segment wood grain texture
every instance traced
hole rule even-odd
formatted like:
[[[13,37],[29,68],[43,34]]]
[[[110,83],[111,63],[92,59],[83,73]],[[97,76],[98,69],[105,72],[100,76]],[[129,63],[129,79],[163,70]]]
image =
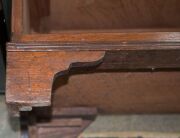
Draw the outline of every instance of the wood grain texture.
[[[41,24],[41,20],[44,16],[45,17],[49,16],[50,12],[50,0],[30,0],[30,1],[28,0],[27,3],[27,8],[29,11],[28,13],[30,14],[25,16],[28,16],[30,18],[29,20],[30,20],[29,23],[31,27],[32,26],[34,29],[34,30],[38,32],[43,29],[45,32],[45,28],[42,28]],[[34,20],[31,20],[30,19],[33,19]],[[30,28],[30,27],[26,26],[29,28]],[[24,26],[26,27],[25,24]]]
[[[56,73],[66,70],[71,66],[71,63],[82,62],[92,62],[100,60],[103,56],[105,52],[80,52],[82,51],[76,52],[66,52],[62,51],[60,52],[40,52],[36,53],[26,52],[9,52],[8,54],[7,61],[8,59],[7,68],[7,79],[6,98],[6,102],[10,105],[14,106],[20,109],[16,109],[16,113],[20,110],[31,110],[32,107],[37,106],[41,107],[42,106],[49,106],[51,103],[51,90],[53,82],[53,79]]]
[[[16,37],[16,35],[20,35],[22,33],[23,29],[23,17],[22,19],[23,15],[23,0],[13,0],[12,3],[13,7],[12,5],[12,27],[11,27],[12,29],[13,37]]]
[[[153,71],[157,69],[179,69],[180,67],[180,50],[176,49],[177,50],[163,49],[165,50],[132,50],[134,51],[129,50],[111,51],[106,52],[106,53],[103,59],[103,63],[97,68],[102,69],[121,69],[128,70],[126,69],[133,70],[144,69],[148,69]]]
[[[126,43],[128,41],[152,41],[179,41],[179,14],[179,5],[180,5],[178,0],[153,0],[151,1],[141,0],[137,3],[136,0],[114,0],[113,2],[110,0],[103,0],[93,1],[95,0],[88,1],[76,0],[72,3],[71,0],[65,1],[60,1],[56,0],[52,1],[47,0],[42,2],[43,1],[27,0],[29,4],[31,12],[22,12],[24,8],[28,9],[28,5],[24,6],[22,0],[14,0],[13,3],[13,8],[14,8],[12,16],[13,20],[12,26],[13,30],[13,36],[12,40],[16,41],[45,42],[49,41],[51,42],[55,41],[56,42],[61,41],[65,42],[68,41],[72,42],[77,41],[81,42],[96,41],[101,41],[99,42],[108,41],[108,42],[115,41],[122,41]],[[24,32],[28,31],[24,28],[30,28],[26,26],[31,23],[23,21],[25,16],[27,19],[30,15],[24,15],[21,13],[31,13],[32,23],[33,24],[39,24],[39,28],[40,32],[31,35],[28,33],[24,34]],[[48,17],[48,15],[56,16],[53,19],[55,23],[53,24],[49,24],[44,21],[41,23],[38,23],[39,16],[42,16],[43,19]],[[90,29],[80,30],[76,29],[75,31],[71,25],[83,27],[83,21],[87,27],[90,26]],[[59,25],[59,22],[65,22],[64,25],[70,28],[72,28],[67,31],[57,31],[59,26],[61,29],[67,28],[62,25]],[[52,34],[48,31],[48,27],[55,27],[56,32]],[[98,24],[102,29],[91,29]],[[126,26],[130,25],[134,25],[134,28],[130,27],[123,27],[122,23]],[[140,27],[139,28],[137,24],[141,25],[150,26],[144,28]],[[59,8],[59,6],[63,6],[68,7],[64,11],[63,8]],[[59,16],[62,16],[68,19],[60,20]],[[74,17],[71,12],[71,8],[73,13],[79,12]],[[122,25],[121,29],[116,27],[114,27],[118,25]],[[71,22],[68,20],[70,18],[76,21]],[[36,31],[38,25],[33,25]],[[42,27],[45,22],[47,27]],[[108,30],[108,23],[111,27]],[[77,17],[82,17],[82,21]],[[45,34],[41,34],[44,30]],[[95,14],[90,15],[91,12]],[[53,7],[51,10],[48,8]],[[172,27],[174,23],[175,27]],[[111,20],[111,15],[113,17]],[[55,12],[50,11],[54,10]],[[93,10],[91,9],[96,8]],[[158,26],[154,27],[151,26]]]
[[[179,56],[179,50],[149,50],[145,51],[141,50],[133,51],[119,51],[107,51],[100,65],[90,69],[84,68],[72,69],[67,75],[63,76],[59,76],[55,81],[53,93],[53,103],[54,107],[73,107],[71,106],[97,107],[99,112],[108,114],[115,113],[174,113],[180,113],[179,102],[179,72],[180,67]]]
[[[50,34],[39,34],[27,35],[23,35],[19,36],[17,40],[13,42],[34,42],[32,43],[39,42],[45,42],[43,43],[52,42],[60,42],[58,43],[64,42],[68,43],[69,42],[75,43],[76,42],[92,42],[101,43],[110,42],[108,43],[117,42],[122,42],[126,43],[131,42],[142,42],[140,43],[147,42],[179,42],[180,34],[179,32],[171,32],[165,31],[167,32],[162,32],[157,30],[153,32],[149,31],[141,32],[142,31],[126,32],[117,32],[119,31],[111,32],[107,32],[109,31],[103,32],[72,32],[68,33]]]
[[[122,111],[137,111],[141,112],[145,111],[160,112],[179,112],[178,99],[178,85],[180,62],[179,58],[180,40],[179,25],[180,21],[179,12],[180,0],[153,0],[149,1],[145,0],[113,0],[66,0],[38,1],[32,0],[28,0],[26,4],[21,0],[14,0],[13,5],[13,37],[11,42],[8,46],[7,87],[6,99],[9,107],[14,114],[18,114],[19,111],[29,111],[34,107],[49,106],[51,103],[51,93],[53,89],[53,78],[59,77],[64,81],[68,80],[67,76],[73,72],[73,66],[75,72],[80,72],[82,68],[84,73],[102,71],[111,75],[109,76],[99,76],[105,79],[109,84],[100,83],[99,85],[102,89],[98,89],[94,83],[98,80],[99,75],[91,75],[96,79],[90,83],[85,81],[91,80],[91,77],[82,80],[76,79],[75,83],[86,84],[90,95],[83,99],[79,93],[83,95],[86,91],[77,92],[79,86],[75,85],[66,88],[63,83],[58,85],[62,91],[55,93],[55,99],[53,102],[57,106],[78,106],[82,104],[89,106],[96,106],[105,111],[110,112],[121,110]],[[146,87],[149,89],[142,88],[137,86],[129,80],[132,86],[126,91],[127,95],[120,93],[115,81],[112,85],[109,81],[113,78],[117,79],[117,82],[124,84],[124,80],[118,80],[117,75],[113,76],[112,70],[125,71],[135,71],[137,70],[144,71],[144,69],[150,71],[156,71],[156,69],[161,69],[170,72],[155,76],[149,73],[138,76],[134,75],[135,81],[139,81],[141,85],[145,85],[148,80],[157,82],[158,86],[152,81],[152,87]],[[140,96],[145,94],[145,98],[141,97],[142,102],[132,109],[132,104],[137,104],[130,101],[136,101],[136,95]],[[121,107],[112,107],[119,102],[118,96],[123,96],[125,97]],[[111,95],[104,93],[106,89],[115,91]],[[24,13],[22,8],[30,8],[29,12]],[[164,90],[159,90],[161,85],[166,86]],[[26,28],[29,24],[30,32],[26,32]],[[168,78],[174,83],[168,85]],[[151,94],[155,94],[153,98],[148,99]],[[23,22],[26,13],[27,13],[26,22]],[[132,89],[136,90],[135,95],[132,94]],[[67,101],[70,96],[74,101]],[[63,101],[59,101],[59,97],[63,97]],[[103,102],[107,98],[110,102]],[[133,96],[128,99],[128,94]],[[153,106],[159,107],[152,110]],[[173,89],[173,95],[169,90]],[[95,103],[98,99],[101,103]],[[169,104],[165,100],[173,102]],[[126,110],[124,105],[129,106]],[[151,102],[155,101],[157,105]],[[175,75],[172,71],[176,71]],[[75,101],[73,98],[79,99]],[[86,103],[89,99],[90,103]],[[142,106],[143,102],[146,105]],[[157,100],[155,96],[159,97]],[[102,96],[103,98],[97,96]]]
[[[31,117],[25,119],[23,126],[29,130],[31,138],[41,138],[61,137],[76,138],[92,121],[97,113],[108,114],[117,113],[180,113],[180,108],[179,104],[180,90],[179,84],[180,76],[180,1],[178,0],[83,0],[13,0],[12,25],[12,38],[7,49],[7,71],[6,94],[6,101],[10,112],[14,115],[24,117],[23,114],[28,113]],[[27,137],[27,130],[22,129],[22,131]],[[44,123],[43,118],[51,119]],[[32,125],[28,123],[32,121]]]
[[[67,78],[62,79],[62,76],[55,80],[56,86],[52,93],[53,111],[55,107],[74,107],[78,106],[89,107],[97,107],[99,114],[137,114],[168,114],[180,113],[179,99],[180,95],[179,91],[180,91],[179,85],[180,77],[180,71],[154,71],[150,72],[136,71],[137,72],[131,71],[128,72],[124,71],[118,71],[114,72],[110,71],[108,72],[99,72],[75,74],[71,75]]]
[[[116,29],[114,30],[123,29],[145,29],[149,28],[151,29],[156,28],[154,29],[161,28],[176,28],[176,29],[180,27],[180,19],[179,15],[180,9],[180,0],[149,0],[151,1],[143,0],[138,0],[138,2],[135,0],[49,0],[41,1],[33,0],[29,0],[29,4],[30,14],[30,21],[32,24],[30,33],[58,33],[62,31],[77,30],[101,30],[108,29],[106,30]],[[50,11],[48,14],[44,14],[44,9],[47,8],[46,12]]]
[[[180,69],[180,63],[179,50],[154,50],[118,51],[105,51],[96,51],[65,51],[61,51],[51,52],[8,52],[8,58],[7,83],[7,87],[6,100],[12,111],[14,110],[17,115],[19,110],[24,111],[29,110],[33,107],[49,106],[51,103],[51,95],[53,87],[53,78],[56,78],[60,76],[61,80],[58,86],[62,87],[67,80],[68,73],[75,72],[84,71],[84,74],[88,73],[88,70],[93,71],[106,71],[110,70],[123,71],[136,71],[141,70],[155,71],[161,69],[176,70]],[[74,106],[77,104],[68,104],[77,100],[61,100],[55,99],[54,101],[60,102],[59,106],[66,105]],[[80,90],[75,87],[73,88],[70,87],[69,91],[70,97],[77,97],[70,92],[75,89]],[[99,90],[97,89],[92,92],[98,94]],[[66,94],[62,92],[63,95],[67,95]],[[177,109],[173,111],[178,111],[178,107]],[[114,88],[113,84],[111,88]],[[57,97],[62,97],[60,96],[54,96]],[[168,109],[163,112],[170,110]],[[91,83],[88,85],[91,86]],[[62,99],[66,99],[65,97]],[[80,99],[77,101],[81,101]]]

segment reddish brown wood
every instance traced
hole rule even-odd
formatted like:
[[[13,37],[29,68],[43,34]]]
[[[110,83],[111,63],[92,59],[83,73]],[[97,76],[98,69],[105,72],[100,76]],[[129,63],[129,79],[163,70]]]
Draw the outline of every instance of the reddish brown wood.
[[[27,1],[27,2],[29,9],[29,15],[32,20],[28,21],[30,22],[30,26],[33,26],[31,27],[35,30],[33,31],[40,32],[42,30],[44,30],[46,33],[46,28],[38,27],[41,26],[41,19],[48,17],[50,14],[50,0],[29,0],[31,1]]]
[[[157,69],[179,69],[179,49],[180,45],[178,27],[177,23],[175,28],[168,28],[168,26],[164,28],[146,28],[142,29],[136,28],[132,30],[131,28],[126,28],[126,30],[106,30],[106,27],[102,30],[70,31],[57,31],[56,34],[42,34],[38,33],[34,34],[22,33],[26,28],[25,16],[23,14],[23,10],[28,11],[24,13],[27,14],[27,20],[30,12],[30,18],[35,18],[30,26],[38,27],[41,24],[35,19],[46,16],[51,16],[51,1],[46,1],[41,4],[42,1],[33,1],[25,3],[21,0],[15,0],[13,3],[13,24],[12,22],[14,38],[11,42],[8,47],[7,91],[6,96],[8,104],[17,114],[19,110],[31,110],[32,107],[37,106],[45,106],[50,105],[53,79],[56,73],[68,70],[69,66],[80,67],[86,68],[91,66],[97,70],[128,69],[132,70],[137,69],[148,69],[152,70]],[[169,7],[175,14],[178,10],[177,0],[170,1],[166,0],[167,3],[171,3]],[[145,1],[141,0],[139,3],[135,3],[128,1],[124,1],[126,6],[130,4],[129,6],[133,7],[133,5],[139,9],[145,11],[145,9],[140,9],[140,4],[144,5]],[[156,9],[154,3],[161,5],[165,3],[161,1],[154,1],[148,5]],[[106,0],[104,3],[106,8],[109,9],[108,5],[105,5],[111,1]],[[100,18],[101,14],[97,15],[98,11],[93,13],[93,15]],[[89,62],[88,63],[71,64],[77,62]],[[138,11],[135,7],[134,12],[139,15]],[[157,14],[163,15],[166,14],[161,11]],[[121,10],[124,11],[126,8],[130,12],[128,6]],[[32,17],[34,11],[37,17]],[[152,27],[154,22],[148,22]],[[175,23],[168,20],[171,25]],[[28,9],[28,4],[33,5]],[[104,23],[104,28],[109,23]],[[116,5],[122,5],[118,1]],[[82,18],[82,16],[78,14],[78,18]],[[147,13],[154,13],[155,11],[151,11]],[[170,18],[170,13],[166,16]],[[83,2],[78,4],[82,6]],[[33,11],[32,6],[36,9]],[[178,17],[175,18],[178,22]],[[135,24],[138,25],[138,20]],[[96,5],[98,3],[92,3]],[[149,18],[143,17],[144,19]]]
[[[96,31],[103,30],[113,30],[136,29],[148,29],[146,28],[155,29],[161,29],[168,28],[173,30],[179,28],[180,18],[178,13],[180,12],[180,4],[179,0],[153,0],[149,1],[145,0],[138,0],[138,2],[135,0],[113,0],[115,1],[107,0],[98,0],[94,1],[84,0],[52,0],[47,4],[47,0],[41,1],[36,1],[32,0],[32,4],[28,5],[29,9],[35,15],[29,17],[30,22],[33,22],[37,26],[33,26],[26,24],[23,26],[28,26],[30,29],[28,33],[59,33],[63,31],[80,30],[98,30]],[[50,13],[48,16],[44,16],[44,7],[48,12],[50,8]],[[40,29],[34,29],[38,27]],[[41,24],[36,24],[39,22]],[[31,16],[31,12],[29,13]],[[35,17],[38,16],[39,18]]]
[[[16,37],[16,35],[20,35],[22,33],[23,27],[22,29],[23,23],[23,17],[22,19],[23,15],[23,0],[13,0],[12,3],[13,1],[12,11],[13,15],[12,16],[12,32],[14,37]]]
[[[150,1],[142,0],[138,1],[134,0],[116,0],[113,2],[110,0],[60,0],[45,0],[29,0],[25,1],[21,0],[13,0],[13,6],[12,38],[7,48],[7,80],[6,101],[10,111],[15,115],[19,115],[20,111],[24,112],[28,110],[33,117],[29,119],[35,118],[33,126],[30,130],[31,134],[35,133],[34,137],[70,137],[74,138],[86,127],[94,120],[89,120],[85,117],[93,117],[96,112],[103,113],[180,113],[179,103],[180,53],[180,22],[179,13],[180,9],[179,0],[154,0]],[[46,117],[52,117],[50,122],[43,123],[36,121],[43,116]],[[96,107],[97,111],[94,109],[85,109],[88,107]],[[71,107],[84,107],[75,109]],[[56,122],[57,116],[59,117]]]
[[[33,107],[49,106],[51,103],[51,92],[53,81],[54,76],[59,72],[64,71],[69,69],[72,63],[81,62],[92,62],[100,60],[103,56],[105,52],[81,52],[83,51],[75,52],[70,52],[61,51],[57,52],[32,52],[34,53],[28,52],[9,52],[7,57],[8,63],[7,68],[7,87],[6,100],[8,104],[16,107],[15,114],[17,114],[19,110],[24,111],[29,110]]]
[[[30,34],[20,36],[18,40],[21,42],[67,42],[65,43],[72,42],[95,42],[100,43],[109,42],[110,44],[113,42],[124,42],[124,44],[128,43],[129,42],[141,42],[139,43],[148,42],[179,42],[179,38],[180,36],[179,32],[173,32],[154,30],[155,31],[148,30],[143,32],[135,31],[131,32],[130,30],[129,34],[125,29],[124,33],[123,31],[117,31],[119,30],[115,31],[98,32],[97,31],[93,32],[89,31],[91,32],[85,31],[87,32],[69,32],[71,33],[66,32],[57,34],[40,34],[28,35]]]
[[[53,103],[53,108],[58,107],[72,107],[77,106],[92,107],[97,107],[99,113],[104,114],[135,114],[133,113],[142,114],[155,114],[159,113],[163,114],[170,113],[180,113],[179,100],[180,95],[179,81],[180,73],[177,69],[177,71],[165,70],[167,71],[156,71],[156,69],[153,71],[142,70],[136,71],[131,70],[127,71],[123,70],[118,70],[115,72],[111,71],[99,72],[83,72],[79,74],[73,74],[69,76],[71,77],[65,76],[66,77],[59,76],[59,79],[55,81],[56,86],[53,91],[53,95],[52,99]]]
[[[46,42],[48,43],[44,43],[38,42],[40,43],[9,43],[8,48],[7,48],[9,52],[24,51],[34,52],[32,51],[40,52],[57,51],[61,50],[70,51],[74,50],[93,51],[104,51],[102,50],[110,51],[114,51],[119,50],[117,51],[124,50],[130,50],[134,51],[143,50],[147,51],[148,50],[179,50],[180,46],[179,48],[180,43],[178,42],[143,42],[145,43],[131,42],[126,43],[120,42],[108,43],[104,42],[100,43],[92,43],[94,42],[88,43],[79,42],[75,43],[52,43]]]

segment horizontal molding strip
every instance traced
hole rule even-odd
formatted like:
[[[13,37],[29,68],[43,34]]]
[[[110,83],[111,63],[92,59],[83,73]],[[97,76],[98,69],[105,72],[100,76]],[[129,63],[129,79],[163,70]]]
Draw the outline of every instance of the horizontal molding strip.
[[[176,49],[180,49],[180,42],[133,42],[129,43],[121,42],[112,43],[108,42],[110,43],[8,43],[7,46],[7,51],[30,51],[34,52],[43,51],[50,51],[69,50],[75,50],[79,51],[82,50],[86,50],[90,51],[101,50],[105,51],[108,50],[165,50]]]

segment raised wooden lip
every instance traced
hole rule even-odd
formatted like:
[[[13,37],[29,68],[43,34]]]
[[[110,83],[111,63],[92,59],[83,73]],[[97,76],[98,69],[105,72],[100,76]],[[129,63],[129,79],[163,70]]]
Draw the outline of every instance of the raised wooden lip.
[[[123,43],[130,42],[180,42],[180,32],[134,32],[128,33],[124,32],[76,32],[67,33],[51,34],[22,34],[18,36],[17,34],[16,39],[14,39],[15,43],[16,41],[23,42],[125,42]]]
[[[180,50],[180,42],[165,42],[145,43],[147,42],[139,43],[98,43],[39,43],[41,42],[35,43],[31,43],[27,42],[29,43],[8,43],[7,51],[16,52],[30,51],[31,52],[51,52],[63,50],[66,51],[76,50],[77,51],[103,51],[122,50]]]
[[[147,32],[119,33],[105,33],[101,32],[97,33],[88,33],[84,32],[84,33],[80,32],[82,33],[78,33],[46,34],[22,35],[20,35],[18,39],[12,41],[8,45],[7,51],[48,51],[69,50],[138,50],[136,49],[142,50],[175,49],[180,49],[180,32]]]

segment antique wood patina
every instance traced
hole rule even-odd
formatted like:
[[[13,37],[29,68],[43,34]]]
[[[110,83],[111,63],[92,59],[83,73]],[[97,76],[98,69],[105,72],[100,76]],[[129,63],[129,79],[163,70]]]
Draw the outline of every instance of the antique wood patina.
[[[90,124],[98,113],[158,113],[180,113],[179,101],[180,95],[179,91],[180,67],[180,19],[179,15],[180,9],[180,0],[153,0],[149,1],[145,0],[114,0],[114,3],[110,0],[37,0],[13,0],[12,19],[12,37],[11,41],[7,46],[7,77],[6,102],[12,115],[27,117],[34,123],[29,128],[31,137],[41,136],[42,137],[51,137],[45,133],[48,129],[49,134],[56,132],[54,137],[63,136],[77,137],[80,132]],[[40,118],[47,118],[47,116],[51,118],[49,123],[42,123]],[[76,116],[66,117],[75,113]],[[62,115],[62,110],[64,110],[66,115]],[[29,122],[24,125],[29,125]]]

